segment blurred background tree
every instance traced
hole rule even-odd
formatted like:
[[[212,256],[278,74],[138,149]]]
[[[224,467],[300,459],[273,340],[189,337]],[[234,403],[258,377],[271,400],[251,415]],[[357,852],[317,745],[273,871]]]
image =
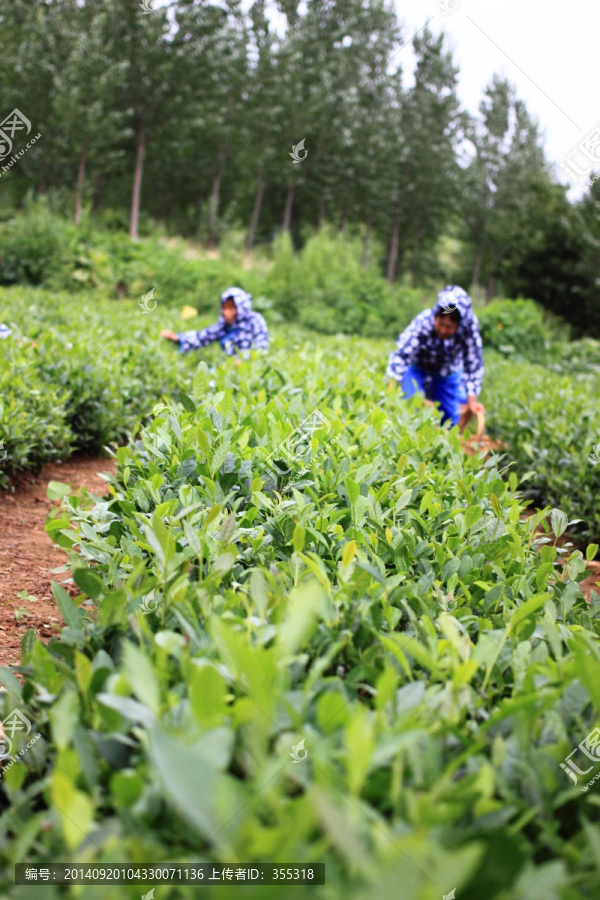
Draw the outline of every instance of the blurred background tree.
[[[156,228],[197,241],[214,250],[237,233],[247,251],[271,244],[281,232],[288,234],[296,251],[327,224],[357,246],[363,270],[375,265],[386,280],[431,289],[445,280],[460,283],[483,299],[504,295],[530,297],[570,319],[576,332],[600,333],[600,310],[597,265],[600,234],[597,183],[578,202],[571,202],[545,157],[539,126],[507,80],[496,75],[485,88],[478,116],[467,115],[457,97],[458,66],[444,39],[424,28],[413,40],[416,63],[414,82],[406,88],[399,60],[404,31],[393,7],[384,0],[316,0],[306,5],[293,0],[213,0],[170,0],[145,14],[137,0],[14,0],[0,4],[0,113],[3,119],[16,107],[29,119],[41,142],[1,176],[0,215],[6,219],[23,207],[27,195],[46,195],[51,209],[82,227],[126,229],[133,239]],[[296,163],[289,155],[301,140],[308,155]]]

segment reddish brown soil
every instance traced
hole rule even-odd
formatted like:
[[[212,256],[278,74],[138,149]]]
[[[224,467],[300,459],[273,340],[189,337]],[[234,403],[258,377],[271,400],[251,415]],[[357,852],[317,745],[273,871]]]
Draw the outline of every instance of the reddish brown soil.
[[[110,458],[97,458],[82,454],[77,454],[66,461],[45,464],[38,474],[26,473],[17,478],[14,489],[0,492],[0,665],[19,664],[21,655],[21,640],[27,629],[34,629],[40,638],[47,640],[62,627],[63,623],[50,588],[51,581],[61,582],[70,594],[78,593],[76,587],[69,581],[70,571],[52,574],[51,570],[67,563],[66,554],[52,543],[44,529],[47,514],[56,501],[50,501],[46,495],[47,483],[52,480],[69,483],[75,491],[85,484],[90,492],[103,496],[107,485],[98,473],[102,472],[114,474],[117,462]],[[38,600],[29,600],[17,596],[22,590]]]

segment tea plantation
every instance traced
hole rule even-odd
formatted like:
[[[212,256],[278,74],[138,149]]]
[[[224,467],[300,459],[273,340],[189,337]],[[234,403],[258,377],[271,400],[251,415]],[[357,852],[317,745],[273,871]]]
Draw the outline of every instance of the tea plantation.
[[[79,594],[72,599],[57,582],[53,590],[66,627],[46,645],[29,631],[18,671],[1,670],[0,718],[19,708],[41,737],[1,777],[0,850],[3,894],[15,898],[138,898],[153,888],[151,880],[130,886],[14,887],[15,862],[66,862],[86,868],[141,863],[305,866],[325,862],[324,886],[245,887],[244,897],[437,900],[455,891],[457,900],[579,900],[600,896],[600,788],[586,785],[600,769],[596,753],[575,756],[582,775],[567,777],[565,759],[596,729],[600,712],[600,598],[587,604],[578,585],[600,528],[591,498],[599,476],[587,457],[593,443],[592,380],[490,354],[484,399],[507,451],[491,457],[465,455],[457,432],[439,429],[436,413],[385,388],[384,371],[390,342],[344,337],[300,337],[276,331],[272,352],[237,366],[210,355],[182,357],[155,337],[176,313],[143,315],[135,307],[55,296],[46,306],[30,292],[11,289],[11,309],[18,329],[0,361],[0,434],[7,452],[5,485],[18,469],[71,451],[117,442],[118,470],[102,500],[81,492],[50,517],[46,531],[67,553]],[[154,886],[156,899],[206,896],[207,888]],[[578,517],[582,551],[556,541]],[[540,511],[525,520],[523,490],[532,489]],[[237,888],[220,885],[219,897],[238,896]],[[543,413],[539,392],[552,397]]]

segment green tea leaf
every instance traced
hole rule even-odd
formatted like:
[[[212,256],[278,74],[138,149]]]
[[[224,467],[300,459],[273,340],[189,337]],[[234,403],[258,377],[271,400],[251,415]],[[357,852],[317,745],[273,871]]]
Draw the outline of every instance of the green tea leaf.
[[[568,522],[568,518],[562,510],[555,508],[551,512],[551,524],[552,530],[556,538],[558,538],[565,532]]]
[[[83,613],[73,603],[70,596],[62,586],[55,582],[51,582],[51,588],[61,614],[65,623],[69,626],[75,629],[80,629],[82,625]]]
[[[292,545],[296,553],[300,553],[304,549],[306,532],[303,526],[299,525],[295,526],[293,535],[292,540]]]
[[[352,505],[356,504],[357,501],[360,495],[360,487],[351,477],[347,476],[344,480],[344,484],[349,500]]]
[[[193,395],[196,401],[202,401],[206,396],[208,391],[209,379],[206,363],[200,362],[197,370],[192,379],[192,387]]]
[[[104,591],[104,584],[100,576],[96,574],[93,570],[84,568],[73,569],[73,578],[78,587],[92,599],[97,599]]]
[[[72,490],[71,486],[68,484],[56,481],[49,481],[47,487],[47,497],[51,500],[61,500],[69,496]]]
[[[124,664],[130,686],[137,699],[151,710],[153,714],[157,716],[160,708],[160,691],[158,679],[150,657],[140,648],[129,642],[124,645]]]

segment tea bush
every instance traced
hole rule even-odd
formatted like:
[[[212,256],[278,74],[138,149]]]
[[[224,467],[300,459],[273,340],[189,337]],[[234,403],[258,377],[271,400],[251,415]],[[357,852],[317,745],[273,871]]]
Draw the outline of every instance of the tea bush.
[[[546,362],[558,342],[568,341],[568,326],[549,314],[533,300],[519,298],[515,300],[497,299],[476,310],[483,342],[485,347],[492,348],[506,355],[516,355],[537,362]]]
[[[124,441],[133,425],[163,393],[173,393],[188,362],[179,359],[176,352],[158,337],[159,325],[155,316],[145,314],[131,303],[118,305],[79,297],[75,316],[72,297],[20,288],[0,289],[0,320],[10,325],[14,334],[0,342],[0,439],[3,452],[0,456],[0,486],[6,486],[9,475],[21,469],[35,467],[46,460],[63,458],[75,449],[99,451],[110,441]],[[172,319],[165,322],[181,329],[183,322]]]
[[[78,229],[50,210],[44,199],[29,203],[25,211],[0,224],[0,284],[38,284],[58,293],[97,289],[102,296],[115,298],[117,285],[121,285],[127,297],[135,302],[153,287],[163,304],[192,305],[202,314],[216,314],[222,289],[237,283],[253,294],[276,319],[328,334],[343,333],[372,337],[398,334],[420,310],[433,303],[436,290],[412,289],[402,285],[388,286],[376,259],[367,269],[362,269],[360,240],[336,233],[325,227],[318,234],[308,238],[302,250],[295,252],[288,234],[277,236],[269,252],[262,248],[247,258],[234,233],[224,236],[218,259],[204,248],[154,232],[133,243],[124,231],[107,230],[94,227],[87,221]]]
[[[600,432],[596,399],[600,385],[598,367],[588,364],[597,351],[592,342],[576,342],[563,348],[562,358],[555,359],[554,367],[556,371],[524,361],[505,360],[493,355],[487,355],[487,370],[482,398],[488,412],[488,430],[506,444],[508,457],[516,464],[528,496],[537,505],[560,506],[571,519],[580,519],[574,531],[586,539],[600,537],[600,514],[596,502],[600,484]]]
[[[326,862],[326,886],[294,887],[295,897],[364,899],[373,896],[434,900],[455,890],[462,900],[530,900],[534,897],[592,898],[599,895],[598,799],[568,779],[559,765],[596,725],[600,711],[599,599],[587,607],[578,585],[586,565],[581,552],[554,546],[567,524],[560,510],[552,511],[552,533],[538,534],[546,510],[522,522],[516,475],[503,472],[495,458],[465,457],[455,430],[440,430],[435,413],[384,389],[381,348],[362,340],[286,343],[267,357],[236,367],[225,363],[212,377],[203,363],[178,401],[160,400],[148,421],[117,454],[118,469],[105,498],[73,497],[48,520],[47,531],[67,551],[79,594],[71,598],[59,584],[53,588],[66,628],[46,645],[29,632],[23,640],[22,680],[1,671],[0,718],[18,707],[42,737],[0,780],[5,810],[0,817],[0,855],[7,867],[2,886],[11,898],[30,896],[10,883],[15,861],[100,863],[204,861],[221,864]],[[87,900],[106,895],[106,888],[80,887],[72,893]],[[118,887],[118,897],[137,897],[153,885]],[[170,896],[198,897],[196,887],[181,887]],[[289,758],[300,744],[309,755],[297,764]],[[246,886],[249,896],[262,898],[273,890]]]

